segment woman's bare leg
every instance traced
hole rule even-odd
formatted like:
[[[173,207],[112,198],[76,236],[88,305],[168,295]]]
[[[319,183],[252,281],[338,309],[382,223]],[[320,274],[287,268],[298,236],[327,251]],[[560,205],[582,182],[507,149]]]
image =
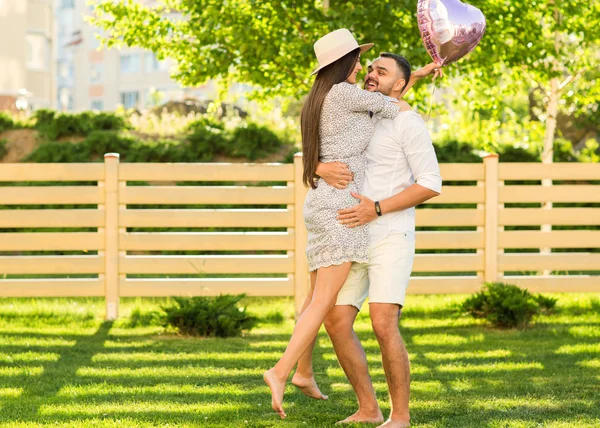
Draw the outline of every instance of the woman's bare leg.
[[[313,366],[313,352],[317,338],[316,336],[307,350],[302,354],[291,382],[303,392],[307,396],[316,399],[325,400],[329,398],[321,392],[314,377]],[[311,282],[311,288],[302,308],[300,314],[302,314],[309,304],[312,299],[312,297],[316,283],[317,271],[312,271],[310,276]]]
[[[338,265],[325,267],[318,270],[317,277],[312,299],[298,320],[287,348],[276,365],[264,374],[264,379],[271,390],[272,396],[272,407],[282,418],[286,416],[282,406],[286,381],[290,373],[301,357],[315,339],[327,313],[335,304],[338,293],[345,281],[351,266],[351,261]]]

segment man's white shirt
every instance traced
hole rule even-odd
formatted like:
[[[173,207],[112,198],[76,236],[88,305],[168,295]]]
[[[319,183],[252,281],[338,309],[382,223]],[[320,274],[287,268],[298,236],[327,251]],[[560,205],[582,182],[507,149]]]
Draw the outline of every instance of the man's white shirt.
[[[426,126],[420,115],[412,111],[401,112],[393,119],[384,119],[374,116],[375,126],[375,131],[366,151],[367,159],[367,165],[363,190],[363,194],[374,201],[381,201],[397,194],[416,183],[441,194],[442,180],[433,144]],[[370,239],[372,244],[394,232],[406,232],[415,230],[415,207],[404,210],[385,214],[370,223],[369,228]]]

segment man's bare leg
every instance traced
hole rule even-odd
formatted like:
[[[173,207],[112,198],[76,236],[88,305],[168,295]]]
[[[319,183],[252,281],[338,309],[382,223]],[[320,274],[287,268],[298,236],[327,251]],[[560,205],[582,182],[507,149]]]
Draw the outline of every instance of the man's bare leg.
[[[313,352],[317,338],[315,338],[309,347],[302,356],[299,361],[294,375],[292,378],[292,384],[299,388],[305,395],[311,398],[325,400],[329,398],[321,392],[314,377],[313,364]],[[312,270],[310,278],[311,280],[311,287],[309,293],[306,298],[300,313],[302,314],[311,301],[316,282],[317,272]]]
[[[353,328],[353,324],[358,313],[358,308],[348,305],[340,305],[331,309],[325,320],[325,327],[332,341],[339,362],[350,382],[357,397],[359,408],[357,412],[339,423],[350,423],[354,422],[377,423],[383,422],[383,416],[379,407],[368,370],[365,352]]]
[[[400,312],[400,306],[396,304],[378,303],[370,303],[370,315],[374,332],[380,345],[382,360],[388,386],[392,407],[389,419],[379,427],[392,428],[404,428],[410,426],[409,402],[410,388],[410,368],[408,354],[398,328]]]

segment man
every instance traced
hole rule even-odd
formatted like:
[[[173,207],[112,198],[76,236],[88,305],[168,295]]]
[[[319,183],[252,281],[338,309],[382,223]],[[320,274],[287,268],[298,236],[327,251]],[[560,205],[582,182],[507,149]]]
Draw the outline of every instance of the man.
[[[413,263],[415,248],[415,206],[441,194],[441,177],[433,145],[425,124],[418,114],[410,110],[400,112],[395,119],[372,119],[376,122],[374,134],[367,149],[367,165],[363,195],[353,194],[361,202],[356,206],[339,212],[338,220],[350,228],[368,223],[370,237],[369,264],[354,264],[333,308],[325,320],[326,329],[333,343],[337,357],[356,393],[359,405],[358,412],[341,422],[359,422],[382,423],[383,419],[370,379],[365,353],[353,329],[353,323],[368,294],[372,325],[381,350],[383,364],[391,400],[391,413],[388,420],[380,427],[393,428],[410,426],[409,401],[410,372],[408,355],[398,328],[399,319]],[[365,81],[365,90],[380,92],[398,100],[419,79],[433,72],[438,76],[437,64],[431,64],[412,75],[408,61],[399,55],[383,53],[370,65]],[[319,164],[317,174],[330,184],[343,189],[353,177],[343,163]]]

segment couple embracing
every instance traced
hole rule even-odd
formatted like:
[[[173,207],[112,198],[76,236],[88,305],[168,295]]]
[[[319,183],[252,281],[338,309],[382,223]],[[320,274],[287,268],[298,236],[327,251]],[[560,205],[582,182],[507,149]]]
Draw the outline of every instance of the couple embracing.
[[[272,407],[282,418],[286,417],[283,404],[285,386],[290,373],[298,365],[291,382],[312,398],[327,399],[319,389],[313,375],[312,354],[319,328],[324,322],[339,361],[357,396],[359,410],[341,422],[383,423],[382,427],[406,427],[410,425],[409,402],[410,369],[408,355],[400,334],[398,325],[415,253],[415,206],[441,193],[441,178],[435,152],[427,128],[418,114],[412,111],[402,97],[418,79],[431,74],[440,74],[436,64],[431,64],[412,74],[408,60],[398,55],[384,52],[370,65],[363,90],[356,86],[357,73],[361,70],[361,54],[370,49],[374,44],[359,45],[348,30],[341,29],[325,35],[313,45],[320,66],[314,72],[316,78],[302,110],[301,122],[305,185],[310,187],[304,206],[304,218],[308,234],[307,253],[310,271],[311,287],[286,350],[276,365],[263,375],[272,395]],[[365,352],[353,329],[353,323],[367,295],[373,329],[379,344],[392,405],[390,418],[384,423],[369,374]]]

